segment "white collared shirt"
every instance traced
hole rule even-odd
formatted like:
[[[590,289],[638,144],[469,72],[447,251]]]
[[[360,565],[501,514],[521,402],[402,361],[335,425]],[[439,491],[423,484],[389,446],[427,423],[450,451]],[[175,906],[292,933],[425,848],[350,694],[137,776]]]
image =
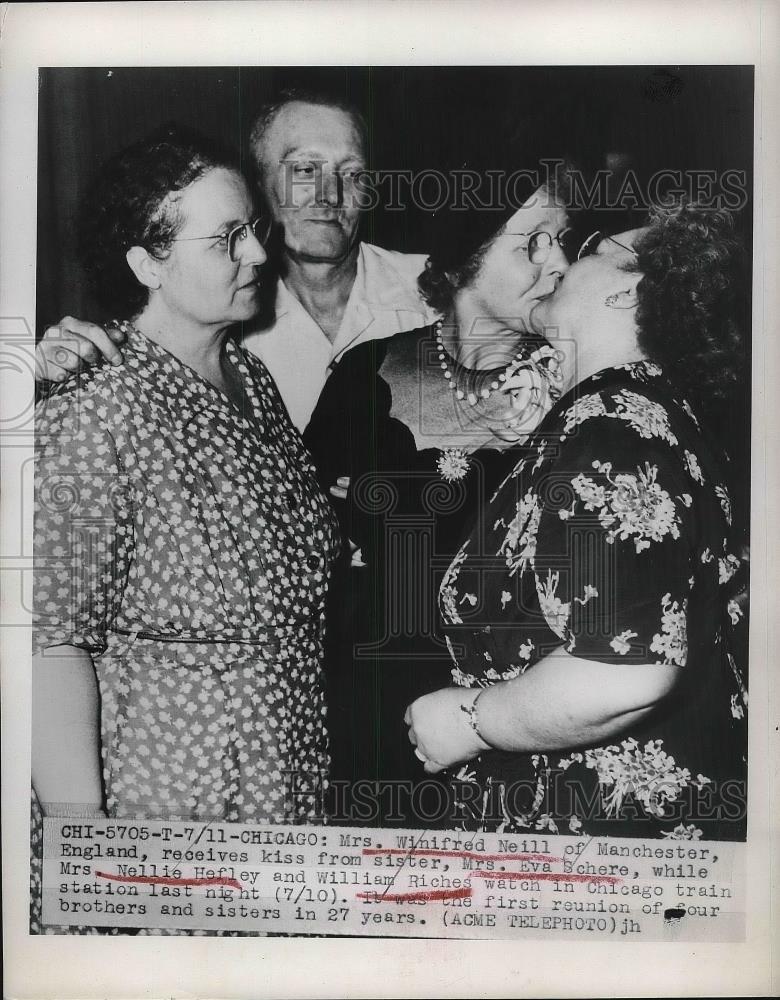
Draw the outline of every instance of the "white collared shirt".
[[[402,254],[361,242],[359,249],[356,277],[336,339],[331,343],[321,328],[280,279],[277,288],[274,324],[266,329],[251,331],[244,336],[243,346],[261,358],[273,376],[293,422],[301,432],[306,427],[333,365],[350,348],[365,341],[385,338],[430,324],[439,316],[419,296],[416,279],[425,267],[426,254]]]

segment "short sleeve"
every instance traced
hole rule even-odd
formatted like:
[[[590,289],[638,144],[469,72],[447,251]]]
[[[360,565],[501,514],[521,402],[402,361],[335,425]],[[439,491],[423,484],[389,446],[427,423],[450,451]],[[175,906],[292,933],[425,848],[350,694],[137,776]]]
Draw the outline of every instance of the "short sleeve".
[[[695,522],[694,498],[699,488],[670,443],[661,437],[644,438],[622,420],[599,417],[587,420],[563,443],[552,472],[539,483],[540,512],[533,569],[539,606],[548,626],[563,641],[565,650],[577,656],[607,662],[664,663],[684,667],[687,655],[687,621],[693,569]]]
[[[50,398],[40,403],[36,412],[35,502],[33,615],[35,652],[53,645],[70,644],[98,653],[106,648],[106,633],[119,612],[134,549],[131,490],[129,478],[121,471],[114,440],[107,427],[108,407],[91,393],[74,393]]]

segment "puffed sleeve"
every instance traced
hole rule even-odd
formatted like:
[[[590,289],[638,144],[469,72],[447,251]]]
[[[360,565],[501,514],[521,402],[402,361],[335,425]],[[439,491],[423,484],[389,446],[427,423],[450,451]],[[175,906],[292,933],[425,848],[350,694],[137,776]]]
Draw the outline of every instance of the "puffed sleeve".
[[[533,568],[539,606],[549,628],[564,642],[564,648],[576,656],[605,662],[664,663],[683,667],[686,661],[689,602],[695,571],[696,500],[700,486],[678,451],[662,436],[644,436],[624,421],[604,416],[585,421],[563,444],[551,473],[538,485],[539,517]]]
[[[71,644],[99,654],[106,648],[106,632],[119,611],[133,555],[134,543],[131,485],[118,460],[116,444],[107,426],[108,406],[94,394],[73,392],[43,400],[36,409],[36,432],[33,619],[35,652],[54,645]]]

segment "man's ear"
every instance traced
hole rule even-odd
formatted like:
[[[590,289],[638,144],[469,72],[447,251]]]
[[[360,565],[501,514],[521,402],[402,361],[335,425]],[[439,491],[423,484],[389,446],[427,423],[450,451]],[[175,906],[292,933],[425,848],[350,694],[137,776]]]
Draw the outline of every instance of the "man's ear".
[[[151,290],[159,289],[161,282],[161,268],[162,262],[150,255],[146,249],[140,246],[133,246],[126,252],[126,259],[129,266],[140,283]]]

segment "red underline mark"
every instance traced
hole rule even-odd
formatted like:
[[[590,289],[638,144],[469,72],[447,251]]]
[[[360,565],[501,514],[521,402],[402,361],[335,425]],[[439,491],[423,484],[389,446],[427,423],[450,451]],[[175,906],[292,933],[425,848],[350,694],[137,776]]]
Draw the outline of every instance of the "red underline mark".
[[[622,882],[622,878],[617,876],[591,874],[565,873],[495,872],[481,871],[477,870],[468,872],[468,877],[478,877],[500,881],[518,881],[541,880],[601,884],[599,883],[616,884]]]
[[[617,884],[623,881],[621,877],[608,875],[548,872],[542,873],[520,872],[500,872],[475,870],[467,873],[466,878],[476,877],[498,881],[525,882],[531,880],[537,880],[593,884]],[[439,890],[424,890],[402,893],[382,893],[366,891],[356,893],[356,898],[373,902],[430,902],[473,897],[473,887],[467,887]],[[364,848],[362,854],[409,854],[464,857],[466,856],[486,860],[528,859],[533,857],[559,861],[559,858],[552,859],[550,855],[487,855],[464,852],[415,849],[409,850],[388,848],[384,849]]]
[[[356,894],[356,898],[378,902],[403,902],[424,901],[429,902],[472,897],[473,891],[471,887],[437,890],[426,890],[404,893],[392,893],[382,894],[375,892],[360,892]]]
[[[414,848],[363,848],[361,852],[365,855],[376,855],[380,854],[393,855],[445,857],[487,861],[498,861],[511,860],[524,861],[561,862],[562,858],[545,854],[532,853],[498,854],[486,854],[480,852],[449,850]]]
[[[121,876],[96,870],[95,875],[109,880],[126,883],[137,883],[176,886],[190,886],[194,887],[203,886],[221,885],[241,890],[243,885],[236,879],[224,877],[192,878],[181,878],[166,876]]]
[[[409,902],[420,901],[429,902],[473,897],[473,887],[469,887],[441,890],[424,890],[405,893],[394,893],[362,892],[356,893],[356,898],[376,902]],[[580,874],[542,873],[533,876],[526,873],[500,873],[473,871],[468,873],[467,878],[474,876],[501,881],[527,881],[528,879],[555,880],[563,882],[602,883],[614,884],[622,881],[621,877]]]

